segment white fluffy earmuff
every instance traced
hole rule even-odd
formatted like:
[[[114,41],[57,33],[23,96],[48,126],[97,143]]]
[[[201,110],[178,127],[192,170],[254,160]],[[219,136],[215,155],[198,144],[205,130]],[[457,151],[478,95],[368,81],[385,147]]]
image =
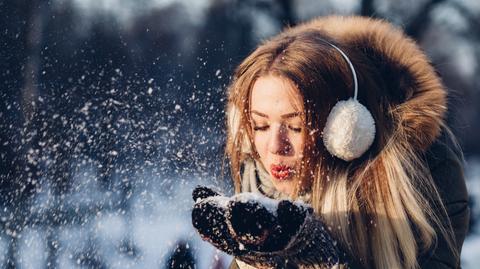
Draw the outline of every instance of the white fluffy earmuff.
[[[353,75],[354,85],[354,97],[337,102],[330,112],[323,130],[323,141],[326,148],[331,154],[343,160],[348,161],[358,158],[366,152],[374,141],[376,129],[374,120],[371,114],[365,106],[358,102],[357,98],[358,88],[357,76],[353,65],[345,53],[335,45],[328,43],[339,52],[349,65]]]

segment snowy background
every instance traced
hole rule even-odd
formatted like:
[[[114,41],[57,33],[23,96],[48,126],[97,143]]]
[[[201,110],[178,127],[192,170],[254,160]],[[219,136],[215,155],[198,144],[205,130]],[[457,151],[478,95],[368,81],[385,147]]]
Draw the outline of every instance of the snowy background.
[[[0,0],[0,268],[180,268],[181,264],[198,268],[226,268],[231,259],[200,240],[190,225],[191,191],[197,184],[213,185],[231,194],[232,185],[223,163],[225,88],[236,65],[263,39],[278,33],[284,25],[293,25],[316,16],[331,14],[362,14],[384,18],[398,25],[419,42],[430,57],[453,96],[449,121],[462,143],[466,156],[466,174],[472,210],[471,229],[463,247],[462,260],[463,268],[476,268],[480,261],[480,142],[477,135],[480,131],[480,66],[480,4],[476,0],[358,1],[270,0],[94,0]]]

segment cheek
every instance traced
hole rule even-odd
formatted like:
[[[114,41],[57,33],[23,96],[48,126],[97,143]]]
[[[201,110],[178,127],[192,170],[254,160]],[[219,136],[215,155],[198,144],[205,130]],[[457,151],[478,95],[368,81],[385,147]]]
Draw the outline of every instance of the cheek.
[[[268,136],[265,134],[267,133],[258,133],[254,135],[254,143],[256,151],[257,151],[261,158],[263,158],[267,155],[266,154],[268,147]]]
[[[297,136],[295,136],[291,141],[291,143],[295,153],[295,155],[297,158],[301,158],[301,156],[303,153],[305,142],[302,134]]]

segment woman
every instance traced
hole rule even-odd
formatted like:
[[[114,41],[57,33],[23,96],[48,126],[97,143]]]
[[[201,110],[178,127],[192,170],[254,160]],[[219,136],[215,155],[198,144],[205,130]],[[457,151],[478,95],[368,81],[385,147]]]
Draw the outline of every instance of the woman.
[[[383,21],[359,17],[330,16],[288,29],[260,46],[239,65],[229,89],[227,154],[229,158],[237,195],[228,198],[202,186],[194,191],[195,205],[192,214],[193,224],[203,238],[219,249],[235,256],[232,268],[330,268],[335,266],[349,268],[459,268],[461,247],[466,233],[469,217],[467,196],[462,167],[462,155],[445,121],[447,109],[446,90],[426,57],[414,42],[393,26]]]

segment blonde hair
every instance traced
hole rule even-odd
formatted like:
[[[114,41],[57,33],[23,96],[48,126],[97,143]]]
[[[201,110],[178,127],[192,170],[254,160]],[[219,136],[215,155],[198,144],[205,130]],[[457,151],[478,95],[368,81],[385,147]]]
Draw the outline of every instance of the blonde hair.
[[[440,81],[426,59],[413,42],[385,23],[377,21],[368,21],[372,27],[384,27],[397,43],[399,49],[413,50],[412,62],[393,65],[393,70],[384,70],[375,64],[376,59],[367,56],[348,42],[339,42],[323,31],[316,29],[324,22],[315,22],[289,29],[262,44],[239,65],[229,88],[229,98],[227,106],[228,128],[226,153],[229,158],[236,191],[241,191],[241,163],[247,156],[259,159],[254,146],[250,118],[250,100],[251,90],[257,78],[270,74],[287,78],[295,84],[304,100],[305,113],[306,141],[301,179],[309,182],[308,187],[312,197],[312,206],[330,227],[342,246],[356,257],[364,266],[378,268],[418,268],[418,255],[434,244],[437,234],[444,236],[455,254],[454,241],[450,224],[439,220],[448,218],[424,157],[424,152],[442,130],[451,135],[442,118],[446,108],[443,102],[446,96]],[[345,52],[356,66],[360,91],[357,99],[369,109],[376,123],[377,131],[374,143],[362,157],[351,162],[345,162],[330,155],[323,145],[321,134],[328,113],[336,102],[352,96],[352,78],[349,68],[337,51],[327,43],[334,44]],[[401,74],[401,82],[388,80],[383,72],[393,72]],[[422,77],[422,81],[415,81],[408,66],[415,66],[414,75]],[[388,44],[389,53],[397,53],[395,45]],[[424,92],[415,92],[418,87],[425,87]],[[389,42],[387,37],[381,42]],[[427,129],[429,134],[421,133]],[[399,82],[396,87],[390,85]]]

